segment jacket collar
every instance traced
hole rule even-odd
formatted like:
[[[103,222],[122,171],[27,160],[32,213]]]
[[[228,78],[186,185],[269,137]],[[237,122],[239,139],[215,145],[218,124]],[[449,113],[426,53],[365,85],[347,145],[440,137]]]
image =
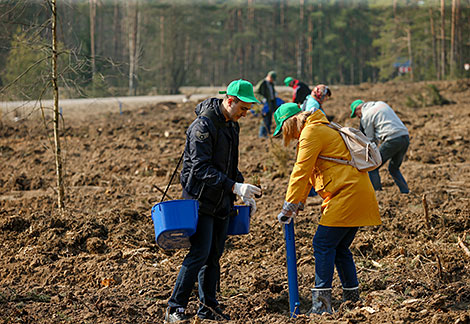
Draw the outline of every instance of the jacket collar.
[[[325,115],[321,110],[318,110],[313,113],[307,118],[306,125],[309,124],[318,124],[320,123],[325,124],[329,124],[329,122]]]

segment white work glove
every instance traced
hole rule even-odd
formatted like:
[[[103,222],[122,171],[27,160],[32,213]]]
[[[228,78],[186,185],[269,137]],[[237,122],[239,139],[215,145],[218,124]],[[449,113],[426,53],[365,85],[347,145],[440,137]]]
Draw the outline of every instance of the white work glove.
[[[237,194],[239,196],[243,199],[244,197],[247,198],[253,198],[255,194],[257,195],[261,195],[261,189],[256,186],[250,184],[240,183],[235,183],[233,189],[233,193]]]
[[[277,217],[280,224],[284,224],[285,225],[290,223],[291,221],[295,216],[298,208],[298,204],[291,203],[287,202],[284,202],[283,207],[281,211]]]
[[[251,207],[250,210],[250,217],[252,217],[255,213],[257,209],[255,200],[252,198],[247,198],[244,196],[242,196],[242,201],[243,199],[244,204]]]

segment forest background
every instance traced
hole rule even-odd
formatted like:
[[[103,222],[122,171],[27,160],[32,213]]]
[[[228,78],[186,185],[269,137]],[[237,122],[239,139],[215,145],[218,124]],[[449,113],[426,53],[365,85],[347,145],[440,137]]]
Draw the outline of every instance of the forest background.
[[[141,0],[58,0],[57,5],[59,52],[59,82],[62,98],[98,97],[109,96],[167,94],[178,93],[181,86],[224,86],[232,80],[242,77],[255,83],[270,70],[278,71],[280,85],[284,76],[292,76],[308,83],[347,84],[372,83],[393,80],[441,80],[468,77],[470,72],[464,68],[470,61],[470,0],[342,0],[284,0],[272,1],[250,0],[163,1]],[[0,6],[0,100],[50,98],[51,9],[49,1],[2,0]]]

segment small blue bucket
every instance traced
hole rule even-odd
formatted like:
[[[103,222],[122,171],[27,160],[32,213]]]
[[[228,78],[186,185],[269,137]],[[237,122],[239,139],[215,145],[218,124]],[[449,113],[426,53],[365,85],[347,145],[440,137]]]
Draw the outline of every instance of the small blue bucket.
[[[195,233],[198,220],[198,211],[199,205],[197,200],[174,200],[170,201],[162,202],[152,206],[151,215],[154,225],[156,242],[162,249],[177,249],[190,247],[189,237]]]
[[[243,235],[249,233],[250,219],[250,206],[235,206],[236,211],[237,211],[236,215],[230,218],[228,230],[227,235]]]

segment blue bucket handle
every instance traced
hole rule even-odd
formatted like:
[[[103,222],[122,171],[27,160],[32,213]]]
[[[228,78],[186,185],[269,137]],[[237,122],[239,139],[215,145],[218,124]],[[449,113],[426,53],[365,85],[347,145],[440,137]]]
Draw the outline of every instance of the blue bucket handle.
[[[160,202],[161,203],[163,202],[167,194],[167,192],[171,184],[182,160],[184,155],[184,151],[183,151],[174,171],[164,192]]]

